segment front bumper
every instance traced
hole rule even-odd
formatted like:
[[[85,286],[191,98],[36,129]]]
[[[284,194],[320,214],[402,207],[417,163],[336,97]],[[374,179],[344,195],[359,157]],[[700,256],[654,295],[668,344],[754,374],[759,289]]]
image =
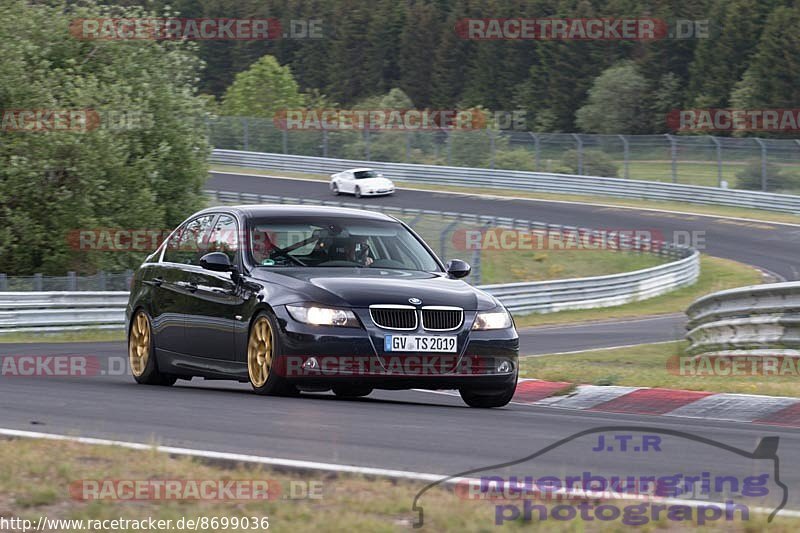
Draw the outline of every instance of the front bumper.
[[[366,324],[367,329],[313,326],[298,322],[291,318],[283,307],[276,307],[275,311],[279,322],[281,339],[281,357],[274,362],[273,370],[293,383],[313,387],[329,387],[333,385],[354,385],[388,389],[422,388],[427,389],[449,389],[465,387],[476,390],[501,389],[512,387],[516,381],[518,369],[519,339],[515,329],[461,332],[465,341],[459,345],[459,353],[410,353],[396,354],[383,352],[380,341],[385,331],[379,331]]]
[[[394,187],[389,189],[370,190],[362,191],[362,196],[370,196],[389,195],[395,192]]]

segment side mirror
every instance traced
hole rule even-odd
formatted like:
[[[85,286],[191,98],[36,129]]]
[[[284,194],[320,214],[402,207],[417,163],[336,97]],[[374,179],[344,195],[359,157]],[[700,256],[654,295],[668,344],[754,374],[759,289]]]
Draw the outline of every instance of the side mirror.
[[[449,276],[453,278],[461,278],[465,277],[470,274],[471,268],[469,264],[462,260],[458,259],[454,259],[446,262],[446,270]]]
[[[220,252],[212,252],[203,256],[200,260],[200,266],[205,269],[220,272],[227,272],[233,270],[233,266],[230,261],[228,256],[224,253]]]

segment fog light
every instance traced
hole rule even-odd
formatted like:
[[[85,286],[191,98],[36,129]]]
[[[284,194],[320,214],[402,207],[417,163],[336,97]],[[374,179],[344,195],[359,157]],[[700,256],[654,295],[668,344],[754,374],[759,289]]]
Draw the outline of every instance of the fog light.
[[[311,357],[305,361],[302,365],[304,369],[309,369],[313,370],[319,368],[319,364],[315,357]]]
[[[508,361],[503,361],[499,366],[498,364],[497,371],[499,373],[507,373],[511,372],[513,368],[510,362]]]

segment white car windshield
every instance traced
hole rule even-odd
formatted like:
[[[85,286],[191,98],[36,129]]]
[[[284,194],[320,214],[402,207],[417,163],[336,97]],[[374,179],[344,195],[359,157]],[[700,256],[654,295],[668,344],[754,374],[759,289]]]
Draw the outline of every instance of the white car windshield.
[[[358,171],[354,172],[355,179],[363,179],[383,177],[381,174],[373,170],[366,170],[364,171]]]

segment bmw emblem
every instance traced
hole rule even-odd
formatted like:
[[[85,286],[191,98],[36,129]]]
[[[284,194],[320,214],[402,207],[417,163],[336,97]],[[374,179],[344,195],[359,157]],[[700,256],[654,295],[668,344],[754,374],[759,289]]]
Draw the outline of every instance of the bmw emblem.
[[[422,304],[422,300],[418,298],[413,297],[408,299],[409,303],[413,304],[414,305],[418,305]]]

